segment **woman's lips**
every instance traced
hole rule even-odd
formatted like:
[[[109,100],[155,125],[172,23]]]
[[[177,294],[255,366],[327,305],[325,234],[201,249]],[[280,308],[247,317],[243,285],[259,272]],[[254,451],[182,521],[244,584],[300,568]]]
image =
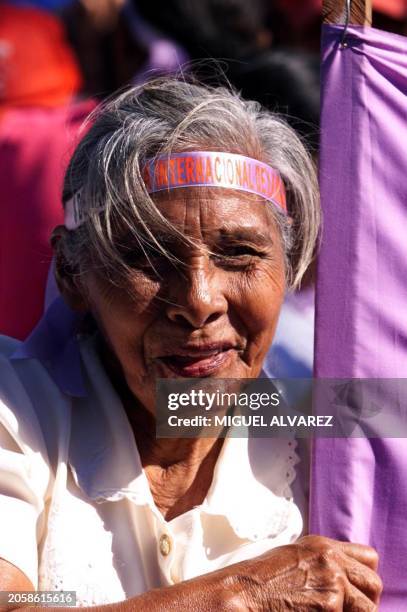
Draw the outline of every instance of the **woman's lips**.
[[[165,357],[161,357],[160,360],[171,372],[181,377],[188,378],[209,376],[216,373],[221,367],[225,366],[232,356],[235,351],[231,348],[221,350],[208,353],[202,352],[198,354],[182,355],[170,355]]]

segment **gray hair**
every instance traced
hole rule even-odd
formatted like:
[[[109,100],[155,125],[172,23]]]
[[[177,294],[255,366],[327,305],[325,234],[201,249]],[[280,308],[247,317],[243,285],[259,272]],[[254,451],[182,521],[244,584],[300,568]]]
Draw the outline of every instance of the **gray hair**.
[[[141,171],[146,160],[159,155],[198,150],[216,150],[245,155],[266,163],[280,172],[286,188],[289,219],[272,205],[268,206],[281,232],[285,251],[287,285],[297,287],[312,259],[319,229],[320,217],[316,175],[312,159],[294,130],[279,116],[264,109],[256,102],[243,100],[239,94],[227,87],[209,87],[172,78],[160,78],[129,89],[102,104],[90,117],[91,127],[75,150],[65,176],[63,195],[64,202],[81,189],[81,207],[85,214],[85,223],[77,229],[66,233],[61,246],[70,269],[80,275],[88,267],[100,266],[113,282],[131,272],[116,239],[118,227],[132,234],[142,250],[153,248],[169,259],[175,259],[160,239],[162,233],[190,241],[163,216],[146,190]]]

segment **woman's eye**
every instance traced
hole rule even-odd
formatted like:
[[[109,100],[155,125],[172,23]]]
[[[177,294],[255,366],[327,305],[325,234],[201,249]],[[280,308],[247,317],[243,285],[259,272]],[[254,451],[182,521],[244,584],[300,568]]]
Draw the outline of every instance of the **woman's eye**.
[[[227,256],[231,257],[252,256],[258,256],[260,255],[257,251],[252,248],[243,246],[239,246],[228,249]]]
[[[254,248],[249,246],[241,245],[237,245],[235,246],[226,247],[217,253],[216,253],[219,257],[230,258],[255,257],[261,257],[262,253],[261,253]]]
[[[213,259],[223,266],[235,268],[249,267],[255,263],[257,259],[262,257],[265,255],[253,247],[246,245],[232,245],[224,247],[213,255]]]

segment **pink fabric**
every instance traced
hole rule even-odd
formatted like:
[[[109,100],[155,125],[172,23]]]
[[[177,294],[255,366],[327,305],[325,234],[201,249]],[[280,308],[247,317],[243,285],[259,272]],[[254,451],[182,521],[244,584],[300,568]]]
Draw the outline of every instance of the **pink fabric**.
[[[21,339],[27,336],[42,315],[47,274],[51,259],[49,240],[52,229],[63,221],[61,194],[63,175],[77,137],[77,131],[85,118],[95,105],[91,100],[53,109],[30,108],[11,110],[4,114],[0,121],[0,192],[1,196],[0,223],[0,332]]]

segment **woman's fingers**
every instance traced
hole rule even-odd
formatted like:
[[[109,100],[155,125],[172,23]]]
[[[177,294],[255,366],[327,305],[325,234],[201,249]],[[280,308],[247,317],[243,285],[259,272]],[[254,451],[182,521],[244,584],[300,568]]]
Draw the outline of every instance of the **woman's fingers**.
[[[333,539],[322,536],[309,535],[300,539],[299,542],[311,549],[321,549],[323,548],[338,549],[343,553],[375,571],[377,571],[379,558],[377,552],[373,548],[369,546],[342,541],[338,541]]]
[[[351,543],[347,542],[338,542],[342,551],[348,556],[352,558],[375,571],[377,571],[378,567],[379,559],[378,554],[375,549],[369,546],[358,544]]]
[[[346,542],[342,542],[319,536],[305,536],[298,541],[300,546],[320,554],[325,564],[333,562],[338,565],[345,577],[344,589],[351,594],[348,598],[356,601],[356,594],[360,594],[360,605],[354,610],[374,610],[379,601],[382,590],[382,581],[376,572],[378,564],[378,556],[375,550],[368,546]],[[366,609],[366,601],[370,602]],[[348,607],[343,609],[353,609]]]
[[[376,612],[378,609],[377,604],[372,602],[372,600],[367,597],[358,589],[352,585],[349,585],[345,592],[343,607],[343,612]]]
[[[348,557],[345,567],[345,572],[350,583],[360,591],[374,603],[378,605],[383,588],[382,582],[377,573],[365,565]]]

